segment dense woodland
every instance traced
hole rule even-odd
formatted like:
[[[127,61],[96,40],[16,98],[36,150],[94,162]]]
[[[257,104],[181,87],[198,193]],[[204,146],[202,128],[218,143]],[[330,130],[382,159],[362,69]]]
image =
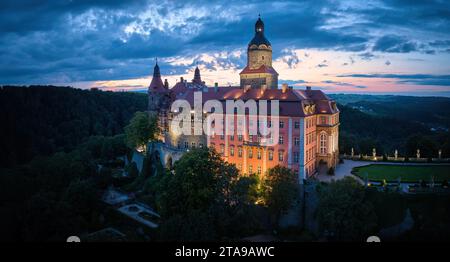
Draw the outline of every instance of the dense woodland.
[[[21,87],[13,87],[3,86],[0,90],[0,120],[2,128],[0,130],[0,167],[9,167],[25,163],[39,155],[48,156],[59,151],[68,152],[91,136],[99,135],[110,136],[123,133],[123,129],[136,111],[145,111],[147,104],[147,98],[145,94],[119,92],[115,93],[96,90],[83,90],[66,87],[43,86]]]
[[[132,125],[141,126],[142,122],[131,120],[137,111],[143,111],[146,107],[146,94],[118,93],[50,86],[46,87],[4,87],[0,89],[0,101],[2,126],[0,140],[0,240],[50,240],[63,241],[69,235],[91,232],[110,226],[129,223],[123,223],[123,217],[116,217],[98,201],[104,189],[112,183],[131,192],[140,192],[139,199],[156,208],[163,218],[159,232],[152,239],[173,240],[187,240],[238,239],[274,226],[281,212],[287,209],[297,189],[293,187],[296,182],[290,180],[289,170],[279,169],[271,170],[267,180],[262,182],[252,177],[238,178],[236,168],[220,161],[218,156],[206,150],[193,150],[176,163],[173,171],[177,176],[170,176],[152,154],[145,158],[143,171],[139,173],[134,165],[125,167],[130,176],[126,179],[117,179],[113,173],[117,166],[125,166],[120,158],[131,154],[126,138]],[[437,201],[436,199],[397,201],[403,211],[391,222],[393,216],[383,216],[387,203],[394,203],[388,195],[366,192],[349,180],[321,188],[321,205],[326,207],[356,205],[352,210],[366,214],[377,214],[367,221],[359,221],[357,216],[347,218],[348,224],[334,224],[335,218],[319,212],[318,217],[323,227],[339,233],[337,229],[349,226],[356,231],[346,234],[336,235],[335,239],[357,240],[368,232],[379,229],[380,225],[392,225],[401,221],[405,205],[412,209],[418,220],[417,231],[411,237],[425,236],[432,238],[444,238],[448,236],[449,198]],[[409,118],[390,116],[375,111],[355,109],[349,101],[341,100],[341,150],[348,152],[352,146],[357,151],[370,153],[372,146],[387,153],[393,148],[414,153],[417,146],[424,146],[423,152],[430,155],[441,146],[448,157],[448,131],[445,122],[439,122],[443,130],[433,131],[429,128],[435,121],[422,122],[413,115]],[[343,201],[354,197],[342,197],[343,203],[336,204],[335,194],[361,195],[360,202],[347,203]],[[257,198],[263,199],[264,208],[254,203]],[[396,204],[388,214],[401,209]],[[439,207],[428,211],[430,203]],[[352,216],[339,209],[346,214],[335,213],[339,216]],[[134,240],[143,240],[137,236]]]
[[[444,157],[450,157],[450,98],[438,97],[381,96],[340,94],[340,95],[329,95],[338,102],[341,111],[340,142],[340,152],[350,154],[352,146],[356,153],[371,154],[372,148],[376,148],[378,154],[387,154],[392,156],[397,148],[400,155],[413,156],[419,148],[423,157],[437,157],[440,148]]]

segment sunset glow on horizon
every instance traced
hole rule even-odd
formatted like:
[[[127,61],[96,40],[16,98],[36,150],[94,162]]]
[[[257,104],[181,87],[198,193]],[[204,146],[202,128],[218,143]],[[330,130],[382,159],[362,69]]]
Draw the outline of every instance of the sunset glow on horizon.
[[[40,11],[30,24],[30,5],[7,3],[0,8],[0,48],[0,85],[18,85],[49,84],[117,91],[132,91],[145,90],[150,83],[152,70],[157,57],[161,69],[162,79],[168,79],[171,88],[181,78],[192,80],[196,64],[200,68],[202,77],[208,86],[217,82],[220,86],[239,85],[239,73],[246,64],[246,47],[253,34],[253,26],[259,12],[266,25],[266,35],[273,47],[273,66],[279,74],[279,84],[287,83],[295,88],[313,87],[329,93],[389,94],[432,96],[450,96],[450,22],[450,3],[441,1],[422,3],[384,0],[361,3],[357,1],[283,2],[274,1],[242,3],[238,1],[230,1],[225,4],[214,1],[173,2],[131,1],[126,3],[94,1],[89,4],[79,4],[75,1],[42,4]]]

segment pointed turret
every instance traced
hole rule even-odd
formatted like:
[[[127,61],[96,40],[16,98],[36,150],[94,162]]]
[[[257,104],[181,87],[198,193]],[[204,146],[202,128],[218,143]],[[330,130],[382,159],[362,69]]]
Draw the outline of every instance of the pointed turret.
[[[198,67],[198,65],[195,69],[194,77],[193,82],[198,84],[202,84],[201,76],[200,75],[200,71]]]
[[[161,78],[161,75],[159,66],[157,61],[156,59],[156,64],[155,64],[153,73],[153,77],[148,89],[149,92],[156,91],[160,91],[158,90],[164,89],[164,84]]]

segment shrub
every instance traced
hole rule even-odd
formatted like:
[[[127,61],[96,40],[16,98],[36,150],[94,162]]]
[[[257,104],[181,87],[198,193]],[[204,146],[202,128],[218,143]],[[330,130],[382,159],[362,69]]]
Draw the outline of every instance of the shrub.
[[[335,174],[335,170],[334,167],[330,167],[328,170],[327,174],[331,176]]]

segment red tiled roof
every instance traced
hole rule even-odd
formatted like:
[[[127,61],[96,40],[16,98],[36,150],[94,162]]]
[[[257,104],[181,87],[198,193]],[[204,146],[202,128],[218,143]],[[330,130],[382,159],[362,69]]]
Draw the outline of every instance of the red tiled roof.
[[[262,90],[258,88],[252,88],[246,91],[240,87],[239,89],[235,89],[225,94],[224,99],[233,99],[238,100],[236,99],[247,100],[251,99],[258,100],[272,100],[276,99],[282,101],[300,101],[299,97],[296,95],[289,89],[284,92],[280,89],[267,89],[262,92]]]
[[[148,89],[150,91],[162,92],[166,92],[169,91],[165,88],[161,78],[159,77],[153,77]]]
[[[332,114],[338,112],[335,102],[331,100],[320,90],[306,90],[288,89],[283,93],[282,89],[267,89],[263,92],[259,89],[250,89],[246,91],[242,88],[237,86],[229,87],[210,87],[199,89],[187,88],[181,83],[177,83],[171,90],[176,91],[186,90],[184,92],[176,93],[176,99],[184,99],[188,101],[193,108],[194,102],[194,92],[198,91],[202,91],[202,103],[204,104],[206,101],[214,99],[221,101],[224,112],[226,109],[226,100],[241,100],[246,101],[252,99],[256,101],[261,100],[279,100],[279,115],[284,116],[299,117],[303,117],[307,116],[303,110],[303,106],[315,104],[316,106],[315,114]],[[268,114],[271,114],[270,110],[270,106],[268,106]]]
[[[249,66],[247,66],[239,73],[242,74],[246,74],[259,73],[263,73],[278,74],[273,67],[269,67],[265,65],[260,65],[262,66],[257,69],[250,69]]]

